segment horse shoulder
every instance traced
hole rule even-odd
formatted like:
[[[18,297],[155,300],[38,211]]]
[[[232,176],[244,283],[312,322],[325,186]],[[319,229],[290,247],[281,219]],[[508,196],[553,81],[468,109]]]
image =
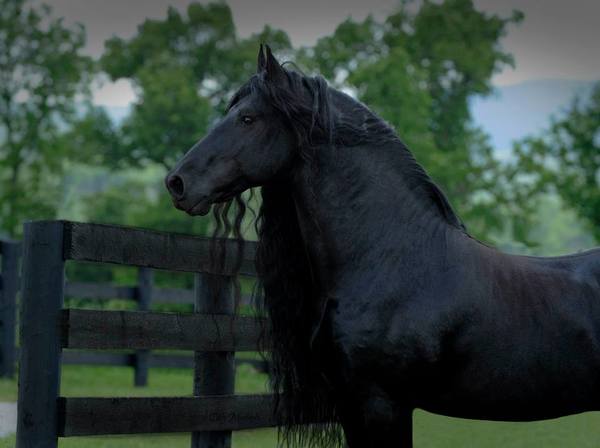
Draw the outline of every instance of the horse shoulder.
[[[348,296],[338,301],[331,315],[333,341],[349,365],[357,367],[367,364],[371,366],[393,363],[397,368],[409,368],[412,364],[434,363],[440,358],[445,342],[447,334],[452,333],[460,318],[457,307],[453,305],[451,297],[442,297],[430,290],[408,298],[395,295],[372,297],[368,299]]]

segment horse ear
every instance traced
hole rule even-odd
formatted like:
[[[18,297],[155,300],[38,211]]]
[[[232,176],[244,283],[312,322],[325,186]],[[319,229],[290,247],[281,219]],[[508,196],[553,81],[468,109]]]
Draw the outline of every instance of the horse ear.
[[[261,42],[259,49],[257,64],[257,73],[259,73],[266,69],[266,60],[263,49],[263,45]]]
[[[267,79],[275,83],[282,83],[287,81],[287,76],[283,67],[279,63],[272,53],[271,48],[267,45],[265,45],[266,53],[266,69]]]

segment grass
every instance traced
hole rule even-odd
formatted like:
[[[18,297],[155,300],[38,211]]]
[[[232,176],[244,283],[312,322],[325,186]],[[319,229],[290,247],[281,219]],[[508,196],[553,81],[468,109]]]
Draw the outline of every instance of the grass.
[[[61,380],[61,395],[74,397],[91,396],[100,397],[123,396],[180,396],[191,395],[193,380],[192,371],[187,369],[170,369],[152,368],[149,373],[148,387],[133,387],[133,368],[102,366],[82,366],[66,365],[62,367]],[[236,393],[244,394],[266,392],[267,375],[258,373],[253,367],[248,365],[242,365],[237,368],[236,383]],[[0,382],[0,401],[17,401],[17,385],[16,380],[9,380],[2,378]]]
[[[61,371],[61,395],[74,397],[81,396],[112,397],[117,396],[181,396],[192,395],[193,375],[191,369],[168,369],[154,368],[149,371],[148,387],[133,387],[133,368],[102,366],[82,366],[64,365]],[[190,447],[190,434],[156,435],[84,437],[61,439],[58,446],[68,448],[104,448],[121,447],[125,448],[150,447]],[[266,392],[267,376],[256,371],[252,366],[243,364],[237,368],[236,383],[236,393],[242,394]],[[236,448],[276,447],[276,432],[270,428],[265,430],[242,431],[234,433],[233,444]],[[0,379],[0,401],[17,401],[17,380]],[[0,448],[13,448],[15,444],[15,436],[0,439]]]
[[[546,448],[595,448],[600,446],[600,413],[589,413],[547,421],[527,423],[515,423],[472,421],[438,416],[418,410],[415,414],[415,447],[420,448],[523,448],[542,446]],[[132,387],[133,372],[130,368],[114,367],[64,366],[62,372],[61,395],[68,396],[146,396],[189,395],[192,388],[192,372],[184,369],[150,369],[149,386],[145,388]],[[114,436],[71,438],[59,440],[59,448],[104,448],[189,447],[190,434],[168,435]],[[276,446],[276,434],[274,430],[267,429],[235,432],[232,445],[236,448],[271,448]],[[266,376],[255,371],[251,366],[244,365],[237,369],[236,393],[259,393],[265,391]],[[15,401],[17,394],[16,380],[1,379],[0,384],[0,401]],[[15,437],[0,438],[0,448],[14,448]]]
[[[118,436],[84,437],[61,439],[59,441],[59,448],[166,448],[189,448],[190,444],[190,434],[167,435],[157,434],[155,435],[133,436]],[[252,431],[241,431],[234,433],[232,446],[236,448],[265,448],[276,447],[276,436],[274,430],[254,430]],[[0,448],[14,448],[15,444],[15,436],[0,439]]]

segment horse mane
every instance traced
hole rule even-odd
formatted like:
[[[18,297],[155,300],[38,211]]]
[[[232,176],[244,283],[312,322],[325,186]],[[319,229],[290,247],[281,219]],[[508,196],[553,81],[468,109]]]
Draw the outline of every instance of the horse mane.
[[[257,73],[234,94],[228,106],[228,110],[247,95],[256,92],[268,101],[270,105],[280,112],[295,136],[300,156],[306,161],[314,161],[316,149],[324,144],[347,148],[362,145],[380,146],[392,143],[403,160],[402,177],[410,189],[435,206],[444,220],[449,224],[466,232],[466,228],[453,209],[444,193],[433,181],[399,137],[392,126],[359,101],[342,92],[331,88],[321,76],[310,77],[296,71],[283,69],[287,76],[287,84],[282,86],[268,81],[263,73]]]
[[[277,416],[282,425],[280,436],[288,445],[311,447],[315,446],[330,447],[341,446],[343,439],[331,386],[323,376],[320,368],[324,361],[310,345],[315,325],[315,303],[322,294],[313,276],[301,233],[294,203],[290,198],[290,186],[278,184],[263,186],[262,191],[262,204],[257,222],[258,226],[258,242],[256,262],[260,285],[256,290],[256,303],[260,315],[266,315],[269,323],[268,339],[270,343],[271,388],[282,397],[276,402]]]
[[[289,182],[279,179],[278,182],[261,187],[262,203],[255,223],[258,237],[256,263],[259,281],[254,293],[259,314],[265,316],[269,324],[267,337],[270,342],[271,382],[273,391],[281,394],[276,404],[277,417],[281,423],[280,436],[286,444],[304,446],[342,446],[343,438],[331,386],[320,370],[325,361],[310,345],[320,317],[315,312],[315,304],[324,301],[324,293],[314,279],[302,236]],[[329,87],[321,76],[311,77],[286,69],[287,83],[280,85],[270,82],[263,73],[257,73],[234,94],[228,106],[228,110],[246,96],[256,92],[268,101],[281,115],[296,139],[299,158],[316,168],[313,176],[318,175],[315,164],[316,152],[325,145],[348,148],[368,144],[379,147],[391,144],[399,150],[403,161],[403,178],[412,191],[434,204],[442,216],[450,225],[464,229],[442,191],[436,186],[399,138],[391,126],[358,101],[343,93]],[[237,210],[231,223],[229,206],[220,205],[213,211],[219,225],[213,236],[220,238],[232,234],[241,239],[240,227],[245,208],[244,201],[236,197]]]

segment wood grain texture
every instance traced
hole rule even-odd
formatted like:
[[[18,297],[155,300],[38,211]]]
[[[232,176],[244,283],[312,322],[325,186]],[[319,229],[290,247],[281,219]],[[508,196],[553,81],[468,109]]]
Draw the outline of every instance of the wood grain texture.
[[[65,286],[65,297],[69,297],[100,300],[111,300],[115,299],[126,300],[134,300],[138,297],[137,286],[124,286],[107,283],[75,282],[67,282]],[[154,287],[152,295],[152,303],[177,304],[188,304],[193,305],[195,300],[194,292],[192,289],[176,288],[160,288]],[[246,305],[252,305],[252,299],[250,295],[243,295],[239,304]]]
[[[80,351],[63,350],[62,355],[62,364],[81,365],[96,365],[129,366],[133,367],[135,364],[135,353],[118,353],[102,352]]]
[[[196,397],[233,394],[235,390],[235,353],[231,351],[212,352],[208,351],[195,351],[195,359],[193,393]],[[233,317],[235,313],[235,306],[233,294],[233,283],[231,278],[219,277],[205,273],[195,275],[195,301],[194,312],[199,313],[216,313]],[[231,448],[231,431],[218,430],[216,431],[196,431],[192,433],[190,448]]]
[[[64,221],[65,235],[65,244],[64,251],[66,259],[122,264],[168,270],[191,272],[209,272],[215,274],[234,275],[237,250],[237,242],[233,240],[226,240],[226,254],[223,272],[215,272],[211,267],[209,252],[209,238],[159,232],[135,228],[94,224],[87,224]],[[244,258],[240,273],[247,275],[254,275],[255,243],[245,243]]]
[[[19,270],[21,247],[19,243],[11,241],[0,241],[1,256],[0,279],[0,377],[6,377],[11,378],[15,375],[16,353],[15,335],[16,333],[16,310],[17,304],[16,299],[19,287]]]
[[[138,285],[136,291],[136,299],[139,311],[149,311],[152,299],[154,284],[154,275],[152,269],[141,267],[138,271]],[[150,354],[148,350],[137,350],[135,357],[134,385],[137,387],[142,387],[147,385],[148,381],[149,358]]]
[[[152,303],[184,304],[188,304],[192,305],[194,302],[194,292],[192,289],[174,288],[154,288]]]
[[[93,435],[184,432],[201,431],[228,431],[276,426],[273,409],[273,396],[268,394],[254,395],[197,397],[122,398],[59,398],[58,408],[61,415],[59,434],[63,437]]]
[[[106,311],[70,309],[62,311],[63,317],[62,325],[63,329],[62,348],[97,349],[176,349],[210,351],[256,351],[262,325],[256,318],[248,317],[219,315],[166,313],[131,311]]]
[[[59,320],[63,299],[64,276],[63,239],[63,225],[58,222],[36,222],[24,224],[21,325],[21,345],[19,375],[19,398],[16,448],[55,448],[57,444],[58,417],[56,404],[58,396],[60,376],[60,356],[61,352]]]

